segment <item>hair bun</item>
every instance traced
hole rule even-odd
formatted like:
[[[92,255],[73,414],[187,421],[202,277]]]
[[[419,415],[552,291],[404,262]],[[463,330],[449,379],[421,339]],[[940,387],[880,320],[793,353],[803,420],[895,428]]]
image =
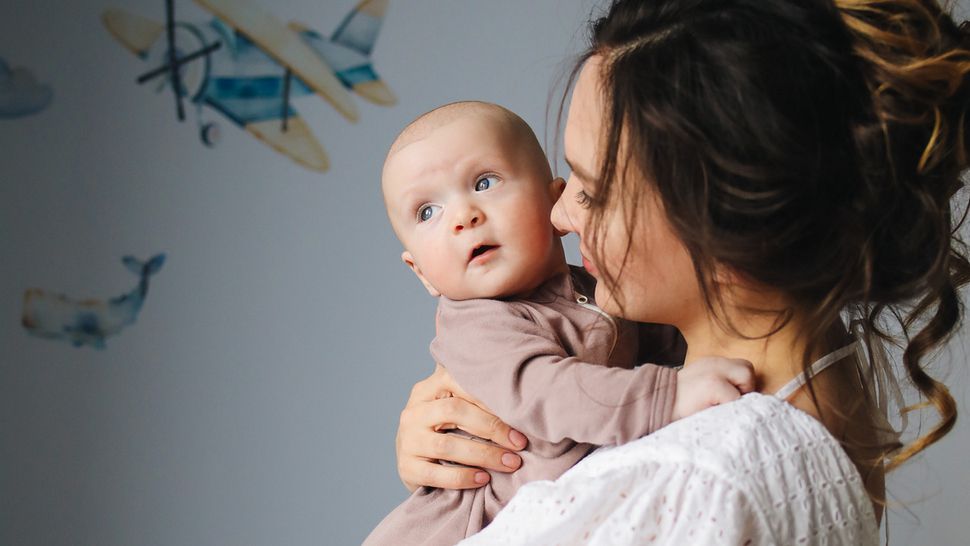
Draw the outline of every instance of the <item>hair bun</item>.
[[[965,185],[962,176],[968,165],[968,110],[970,102],[970,25],[966,22],[958,26],[936,0],[834,0],[854,40],[854,50],[873,100],[870,119],[856,123],[854,133],[868,198],[855,209],[866,216],[872,229],[866,251],[868,300],[876,304],[877,313],[885,304],[897,309],[906,339],[903,361],[910,380],[939,414],[941,422],[892,458],[891,469],[947,434],[956,420],[956,405],[944,384],[928,376],[920,361],[951,335],[961,319],[962,309],[956,289],[970,281],[970,270],[965,247],[957,233],[966,213],[958,213],[954,223],[950,200]]]
[[[916,165],[895,165],[903,168],[914,167],[919,175],[939,169],[941,174],[961,171],[967,167],[967,126],[966,111],[970,101],[968,74],[970,70],[970,27],[966,21],[959,28],[935,0],[835,0],[855,41],[855,52],[863,62],[863,70],[873,98],[874,113],[883,126],[884,137],[891,148],[913,148],[909,137],[899,142],[893,128],[906,128],[905,132],[926,134]]]

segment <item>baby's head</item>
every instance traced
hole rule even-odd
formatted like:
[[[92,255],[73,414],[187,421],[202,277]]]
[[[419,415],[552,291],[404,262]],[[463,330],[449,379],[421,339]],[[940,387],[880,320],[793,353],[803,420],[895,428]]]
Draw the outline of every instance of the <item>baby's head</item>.
[[[561,242],[550,221],[550,212],[565,183],[560,179],[554,179],[539,142],[527,124],[515,114],[493,103],[463,102],[436,108],[408,125],[393,143],[383,167],[382,188],[390,223],[405,249],[401,257],[433,296],[443,295],[451,299],[500,298],[524,294],[566,268]]]

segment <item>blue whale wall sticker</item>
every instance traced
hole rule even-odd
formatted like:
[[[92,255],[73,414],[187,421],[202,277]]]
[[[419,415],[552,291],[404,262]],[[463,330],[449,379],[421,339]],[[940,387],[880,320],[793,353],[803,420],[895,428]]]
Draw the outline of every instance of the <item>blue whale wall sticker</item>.
[[[29,334],[42,338],[65,341],[76,347],[85,345],[99,349],[105,348],[105,339],[120,332],[123,328],[134,323],[147,295],[149,278],[160,270],[165,260],[165,254],[158,254],[144,263],[131,256],[122,257],[122,262],[128,270],[139,276],[138,285],[128,293],[108,300],[94,299],[74,300],[62,294],[51,293],[34,288],[25,290],[22,319],[22,324]]]

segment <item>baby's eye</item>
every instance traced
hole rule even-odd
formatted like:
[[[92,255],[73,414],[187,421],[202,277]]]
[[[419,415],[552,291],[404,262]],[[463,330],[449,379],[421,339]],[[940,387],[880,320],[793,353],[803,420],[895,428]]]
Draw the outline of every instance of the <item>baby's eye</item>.
[[[475,187],[475,191],[481,192],[489,189],[498,183],[498,179],[493,176],[486,176],[481,178],[476,182]]]
[[[419,222],[424,222],[430,220],[433,216],[437,210],[440,210],[441,206],[428,204],[420,207],[417,212],[417,218]]]

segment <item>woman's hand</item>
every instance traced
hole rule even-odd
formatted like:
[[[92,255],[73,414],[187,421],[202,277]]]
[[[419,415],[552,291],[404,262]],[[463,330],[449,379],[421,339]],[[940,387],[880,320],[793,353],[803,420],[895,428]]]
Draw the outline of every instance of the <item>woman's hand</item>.
[[[490,475],[482,469],[511,473],[521,465],[521,458],[513,452],[524,448],[527,443],[525,436],[511,428],[460,388],[442,366],[438,365],[432,375],[414,385],[405,408],[401,413],[396,442],[396,449],[399,476],[407,488],[412,491],[421,486],[427,486],[450,489],[464,489],[480,487],[489,481]],[[449,429],[459,429],[504,447],[499,447],[445,433]],[[447,466],[438,463],[439,458],[471,467]]]

